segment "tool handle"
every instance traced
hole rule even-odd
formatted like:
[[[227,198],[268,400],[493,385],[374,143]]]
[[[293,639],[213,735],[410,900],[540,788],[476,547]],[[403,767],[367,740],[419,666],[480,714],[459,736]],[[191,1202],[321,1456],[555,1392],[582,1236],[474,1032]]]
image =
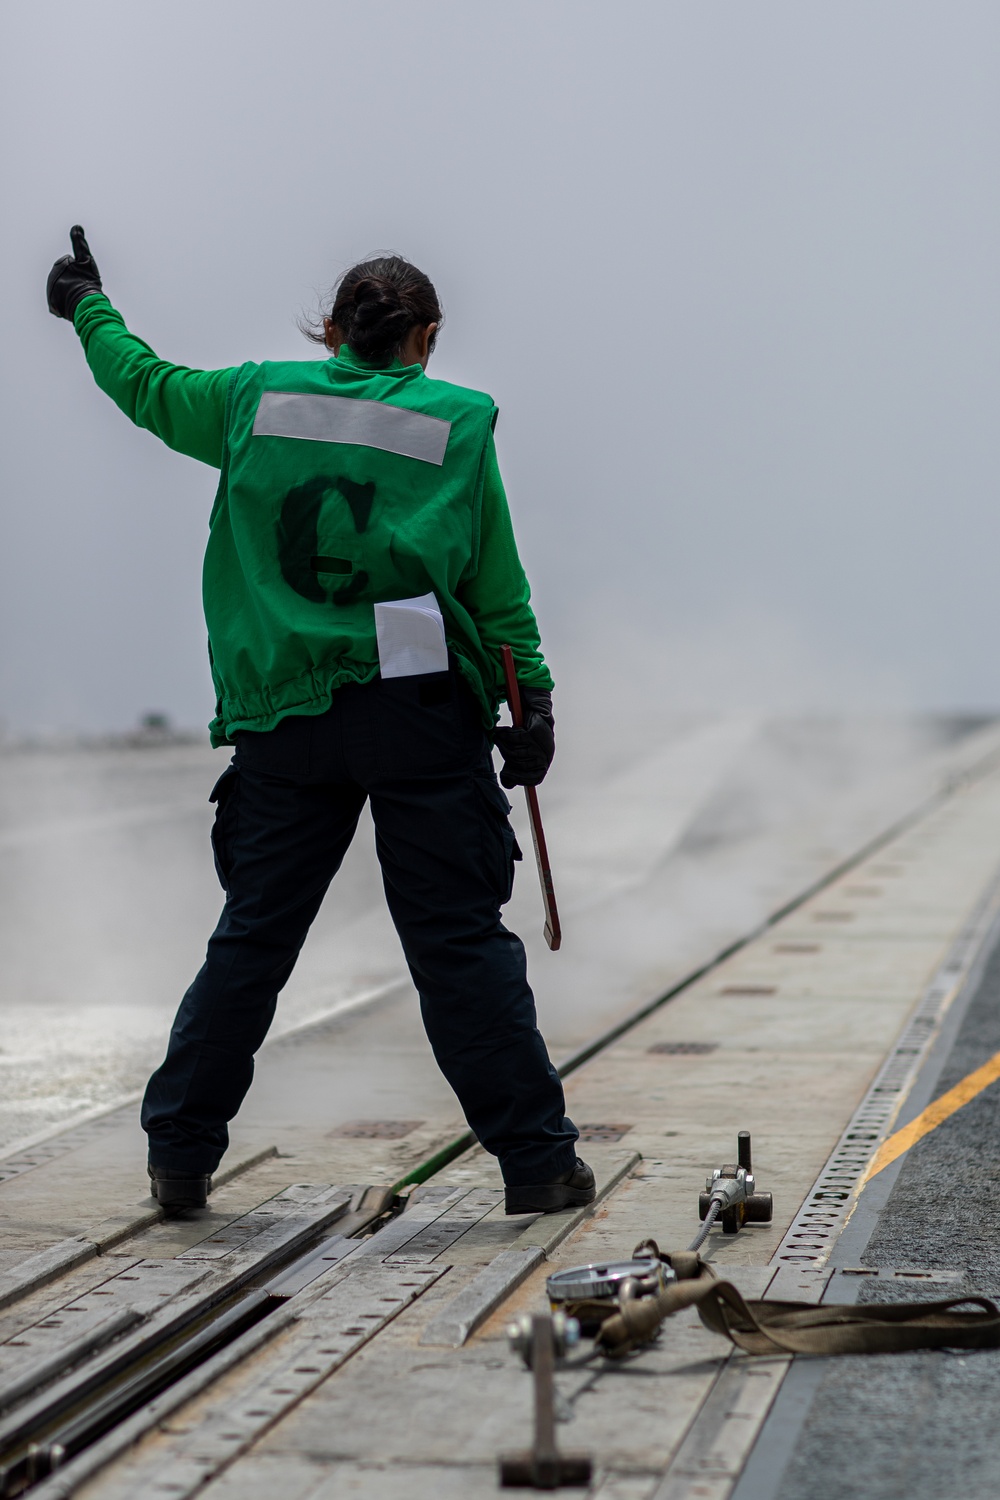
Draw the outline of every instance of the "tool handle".
[[[541,818],[536,788],[524,787],[545,915],[544,937],[551,951],[556,951],[561,945],[561,928],[555,896],[553,880]],[[505,644],[500,648],[508,704],[514,728],[523,728],[523,707],[511,647]]]
[[[501,657],[504,675],[507,700],[511,715],[513,726],[517,728],[523,728],[523,709],[518,682],[516,676],[513,654],[509,645],[501,645]]]

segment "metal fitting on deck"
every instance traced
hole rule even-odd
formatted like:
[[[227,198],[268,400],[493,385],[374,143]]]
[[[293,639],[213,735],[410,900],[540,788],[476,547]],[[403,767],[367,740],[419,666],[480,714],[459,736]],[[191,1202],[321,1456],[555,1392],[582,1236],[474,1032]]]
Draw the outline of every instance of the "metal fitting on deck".
[[[579,1326],[575,1320],[558,1313],[525,1315],[509,1326],[508,1335],[512,1345],[533,1373],[534,1395],[534,1439],[532,1449],[501,1455],[499,1466],[501,1486],[554,1490],[566,1486],[588,1486],[592,1477],[592,1461],[588,1454],[560,1452],[556,1439],[556,1396],[554,1378],[556,1362],[579,1337]]]
[[[506,1332],[511,1351],[521,1357],[527,1368],[531,1369],[535,1342],[535,1319],[529,1314],[525,1314],[508,1325]],[[577,1319],[555,1310],[551,1319],[551,1329],[553,1352],[556,1359],[564,1358],[570,1350],[579,1343],[581,1332],[580,1324]]]
[[[738,1136],[738,1162],[714,1169],[711,1176],[706,1182],[706,1190],[699,1195],[699,1217],[704,1223],[714,1205],[724,1233],[735,1234],[747,1223],[765,1223],[771,1221],[773,1212],[772,1195],[768,1192],[758,1192],[752,1167],[751,1137],[749,1131],[739,1131]]]

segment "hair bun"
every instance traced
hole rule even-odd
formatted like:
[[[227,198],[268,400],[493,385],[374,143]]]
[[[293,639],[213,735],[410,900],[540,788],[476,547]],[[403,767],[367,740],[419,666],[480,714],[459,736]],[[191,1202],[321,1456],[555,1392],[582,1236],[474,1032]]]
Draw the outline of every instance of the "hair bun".
[[[397,289],[391,283],[375,277],[365,277],[359,281],[353,290],[353,300],[356,308],[373,304],[387,311],[394,310],[402,306],[402,300]]]
[[[329,322],[335,325],[350,348],[362,358],[377,364],[384,364],[401,355],[409,329],[435,327],[435,334],[443,316],[439,300],[433,286],[426,276],[410,263],[395,255],[385,255],[360,263],[341,278],[329,316]],[[323,332],[308,332],[318,342],[327,342],[325,327]],[[435,346],[433,333],[428,348]]]

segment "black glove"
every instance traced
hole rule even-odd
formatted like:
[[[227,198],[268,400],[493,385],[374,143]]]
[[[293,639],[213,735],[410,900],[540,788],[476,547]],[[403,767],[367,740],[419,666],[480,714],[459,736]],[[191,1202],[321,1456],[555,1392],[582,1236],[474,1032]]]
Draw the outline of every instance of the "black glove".
[[[46,290],[49,311],[55,316],[72,321],[78,304],[85,296],[102,291],[101,278],[81,226],[75,225],[69,232],[74,255],[61,257],[53,266],[49,274]]]
[[[554,721],[551,692],[522,686],[520,690],[524,722],[522,728],[506,727],[494,729],[494,742],[500,748],[504,763],[500,776],[501,784],[508,789],[518,786],[535,786],[542,781],[553,759],[555,751]]]

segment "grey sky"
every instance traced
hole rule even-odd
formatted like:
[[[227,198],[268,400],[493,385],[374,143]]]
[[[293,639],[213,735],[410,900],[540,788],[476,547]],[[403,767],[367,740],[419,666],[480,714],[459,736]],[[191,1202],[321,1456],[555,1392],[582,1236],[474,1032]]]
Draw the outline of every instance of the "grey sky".
[[[73,332],[44,311],[44,277],[74,221],[84,222],[110,294],[134,330],[166,357],[209,368],[264,357],[309,357],[293,320],[338,271],[372,249],[399,248],[433,276],[449,317],[431,372],[492,391],[502,409],[497,444],[555,675],[580,700],[588,662],[606,698],[617,661],[672,704],[995,706],[1000,700],[998,569],[998,32],[996,3],[560,3],[288,3],[19,3],[3,10],[3,502],[0,550],[0,715],[8,729],[127,727],[147,707],[199,726],[211,715],[198,575],[215,475],[134,430],[92,385]]]

